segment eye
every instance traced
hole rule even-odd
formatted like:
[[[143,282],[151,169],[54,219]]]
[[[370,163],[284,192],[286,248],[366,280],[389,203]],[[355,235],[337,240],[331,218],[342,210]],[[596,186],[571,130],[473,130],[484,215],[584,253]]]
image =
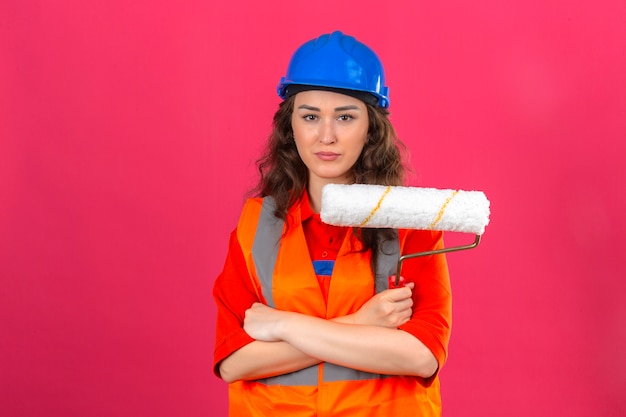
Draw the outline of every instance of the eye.
[[[353,119],[353,116],[348,114],[343,114],[345,115],[340,115],[338,118],[338,120],[343,121],[348,121]]]
[[[303,118],[306,121],[313,121],[317,119],[317,116],[313,114],[306,114],[308,115],[304,115]]]

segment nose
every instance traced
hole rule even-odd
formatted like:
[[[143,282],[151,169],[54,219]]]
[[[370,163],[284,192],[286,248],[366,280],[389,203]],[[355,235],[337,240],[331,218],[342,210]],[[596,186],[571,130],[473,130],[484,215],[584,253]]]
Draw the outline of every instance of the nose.
[[[321,124],[320,142],[324,144],[331,144],[336,142],[336,138],[334,126],[332,120],[328,120]]]

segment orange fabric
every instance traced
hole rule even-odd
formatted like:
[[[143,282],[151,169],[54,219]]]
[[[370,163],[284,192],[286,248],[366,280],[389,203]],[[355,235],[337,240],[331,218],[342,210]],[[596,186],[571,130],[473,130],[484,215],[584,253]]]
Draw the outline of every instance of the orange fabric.
[[[441,410],[438,377],[434,377],[427,381],[417,377],[387,377],[380,379],[321,383],[316,387],[302,387],[267,385],[256,381],[238,382],[229,385],[230,415],[310,416],[314,415],[353,416],[395,415],[438,416]],[[311,264],[311,258],[304,237],[300,207],[296,205],[291,211],[288,232],[283,236],[274,274],[273,297],[277,308],[328,318],[349,314],[357,310],[374,294],[373,278],[369,265],[369,253],[358,252],[360,245],[347,228],[334,269],[326,303]],[[225,267],[215,283],[214,294],[218,308],[217,339],[214,358],[216,374],[220,360],[252,340],[242,329],[243,315],[246,309],[259,298],[260,290],[251,259],[251,248],[261,203],[260,199],[248,200],[236,232],[231,237],[231,243]],[[401,328],[414,335],[429,347],[437,359],[441,368],[446,358],[450,327],[450,288],[446,264],[443,256],[406,260],[402,269],[404,278],[417,284],[414,293],[414,310],[412,319]],[[442,234],[437,232],[400,231],[402,254],[432,249],[442,245]],[[323,364],[319,372],[323,375]]]
[[[283,237],[274,272],[273,285],[274,302],[279,310],[295,311],[324,318],[331,318],[356,312],[372,295],[374,290],[374,280],[369,266],[370,262],[370,253],[360,252],[361,245],[345,227],[341,244],[330,283],[328,305],[324,302],[312,264],[304,236],[304,232],[300,216],[300,210],[292,210],[292,221],[289,225],[288,232]],[[255,220],[250,223],[255,225]],[[298,277],[297,281],[292,277]]]
[[[318,387],[269,386],[259,383],[246,381],[229,384],[229,417],[255,416],[290,417],[374,417],[386,416],[418,417],[435,417],[441,415],[440,393],[438,380],[427,388],[415,377],[394,377],[390,378],[356,381],[323,383]]]
[[[230,235],[228,255],[222,271],[216,280],[213,289],[213,295],[217,308],[215,345],[214,350],[214,373],[219,377],[219,365],[221,361],[237,350],[254,340],[243,329],[244,312],[255,302],[260,300],[252,284],[235,231]]]

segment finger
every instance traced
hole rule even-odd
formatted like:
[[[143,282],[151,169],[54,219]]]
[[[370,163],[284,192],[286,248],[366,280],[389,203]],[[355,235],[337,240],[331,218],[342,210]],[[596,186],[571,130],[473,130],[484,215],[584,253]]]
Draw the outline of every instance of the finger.
[[[387,290],[389,292],[388,295],[388,299],[392,301],[399,301],[405,299],[410,298],[412,294],[412,289],[408,287],[401,287],[403,288],[399,288]]]
[[[408,312],[412,312],[412,307],[413,303],[411,298],[394,303],[396,313],[406,314],[404,313]]]
[[[414,303],[412,298],[410,297],[407,298],[407,299],[400,301],[402,307],[409,309],[411,309]]]
[[[395,323],[396,325],[400,325],[405,323],[409,321],[411,317],[411,310],[409,309],[404,309],[406,310],[399,311],[395,316]]]

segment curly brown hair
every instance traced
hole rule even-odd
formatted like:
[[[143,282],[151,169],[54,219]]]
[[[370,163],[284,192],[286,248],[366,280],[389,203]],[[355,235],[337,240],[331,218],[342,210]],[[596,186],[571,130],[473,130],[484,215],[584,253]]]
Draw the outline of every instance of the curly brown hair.
[[[295,95],[281,102],[273,118],[273,130],[269,137],[265,152],[257,162],[260,179],[254,191],[258,197],[272,196],[276,204],[274,215],[285,221],[289,209],[300,197],[306,189],[308,181],[308,170],[299,155],[294,141],[291,120],[294,105]],[[396,186],[404,184],[406,169],[404,158],[407,154],[406,146],[400,141],[390,120],[388,110],[366,103],[369,123],[367,139],[361,154],[352,169],[353,183],[389,185]],[[363,244],[365,250],[371,249],[373,254],[378,253],[381,242],[395,236],[395,231],[387,229],[354,228],[355,235]],[[376,256],[372,256],[372,270],[376,268]]]

